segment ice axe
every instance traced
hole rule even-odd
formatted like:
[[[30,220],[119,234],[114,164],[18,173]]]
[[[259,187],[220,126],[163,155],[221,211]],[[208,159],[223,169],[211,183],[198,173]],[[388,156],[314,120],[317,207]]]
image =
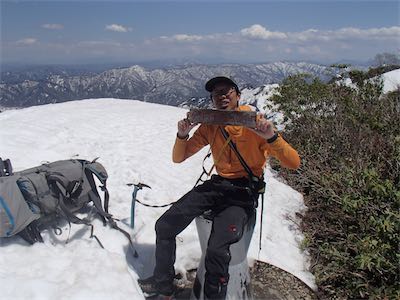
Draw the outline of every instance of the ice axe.
[[[128,186],[134,186],[134,189],[132,193],[131,210],[131,219],[130,226],[133,230],[134,226],[134,223],[135,207],[137,192],[145,187],[152,189],[151,188],[150,186],[143,183],[133,184],[134,183],[129,183]]]

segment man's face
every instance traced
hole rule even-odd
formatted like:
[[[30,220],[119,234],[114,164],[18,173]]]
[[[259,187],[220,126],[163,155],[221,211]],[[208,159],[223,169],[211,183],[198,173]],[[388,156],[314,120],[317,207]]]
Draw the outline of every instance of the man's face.
[[[211,95],[214,105],[217,109],[230,110],[235,110],[238,104],[239,99],[239,95],[236,92],[235,88],[230,85],[223,83],[219,84],[217,84],[211,93]]]

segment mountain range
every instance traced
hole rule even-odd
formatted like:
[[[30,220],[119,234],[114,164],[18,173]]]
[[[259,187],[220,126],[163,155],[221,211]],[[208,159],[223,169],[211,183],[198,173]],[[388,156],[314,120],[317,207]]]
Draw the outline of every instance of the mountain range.
[[[308,73],[324,80],[328,80],[337,73],[337,69],[321,65],[303,62],[277,62],[262,64],[233,64],[211,65],[186,65],[163,68],[145,68],[138,65],[122,68],[116,68],[95,72],[83,68],[79,70],[60,67],[37,68],[32,70],[2,72],[0,86],[0,107],[24,107],[75,100],[91,98],[106,98],[137,99],[142,101],[177,106],[192,106],[203,107],[208,105],[207,93],[204,89],[204,83],[212,77],[221,75],[230,77],[236,81],[241,89],[261,86],[267,84],[278,83],[288,76],[301,73]]]

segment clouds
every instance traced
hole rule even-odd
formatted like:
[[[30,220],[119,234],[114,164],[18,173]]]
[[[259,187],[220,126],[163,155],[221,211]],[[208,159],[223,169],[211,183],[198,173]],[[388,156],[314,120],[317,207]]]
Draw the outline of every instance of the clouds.
[[[272,31],[259,24],[255,24],[242,29],[234,33],[223,33],[203,35],[191,35],[183,33],[177,34],[170,36],[162,36],[158,39],[162,41],[195,42],[202,41],[206,42],[211,41],[222,43],[226,43],[229,40],[235,40],[239,42],[245,42],[250,40],[257,41],[278,41],[296,44],[300,44],[306,42],[331,42],[349,40],[347,41],[362,40],[367,40],[371,41],[376,40],[398,41],[400,38],[400,27],[396,26],[390,27],[363,29],[348,27],[335,30],[324,30],[310,29],[299,32],[288,32]]]
[[[282,60],[326,60],[333,61],[343,59],[371,59],[376,53],[388,51],[398,51],[400,38],[400,26],[362,29],[360,28],[348,27],[331,30],[309,29],[297,32],[287,32],[271,30],[259,24],[254,24],[234,32],[216,33],[201,35],[181,33],[168,36],[163,36],[146,41],[149,47],[164,48],[163,53],[174,52],[189,56],[194,56],[223,57],[228,60],[234,61],[247,60],[259,61]]]
[[[300,32],[285,32],[271,31],[264,27],[258,24],[242,29],[239,33],[244,37],[256,40],[271,40],[278,39],[285,40],[289,42],[325,41],[329,42],[332,41],[356,39],[373,40],[398,40],[400,37],[400,27],[395,26],[387,28],[380,28],[362,29],[350,27],[333,30],[324,30],[310,29]]]
[[[15,44],[18,46],[28,46],[38,43],[38,40],[35,38],[29,37],[31,38],[27,38],[21,39],[16,41]]]
[[[287,34],[282,32],[273,32],[268,30],[264,27],[258,24],[256,24],[246,28],[242,29],[240,32],[242,36],[257,39],[267,40],[270,39],[283,39],[287,38]]]
[[[301,31],[281,31],[273,30],[260,24],[253,24],[239,29],[233,32],[214,32],[202,34],[179,32],[168,35],[162,35],[149,38],[138,39],[132,34],[115,34],[106,38],[79,40],[67,43],[60,39],[46,42],[44,39],[32,36],[2,45],[4,55],[14,56],[13,47],[18,48],[20,53],[25,46],[27,52],[26,56],[35,55],[34,48],[41,55],[46,52],[46,58],[51,58],[55,61],[69,57],[78,57],[82,60],[96,58],[106,60],[137,61],[173,59],[193,59],[198,61],[217,60],[233,62],[259,62],[285,60],[304,60],[331,63],[342,59],[365,60],[373,58],[377,53],[388,52],[397,52],[400,48],[400,26],[373,28],[365,28],[347,27],[329,30],[316,29],[312,28]],[[118,24],[109,24],[99,30],[121,33],[129,33],[132,28]],[[44,24],[40,27],[51,30],[65,29],[61,24]],[[140,34],[139,30],[134,31]]]
[[[42,24],[41,27],[45,29],[54,30],[60,30],[64,29],[64,25],[60,24]]]
[[[341,41],[362,40],[377,41],[381,40],[394,41],[399,40],[400,36],[400,27],[393,26],[395,27],[384,28],[378,28],[362,29],[350,27],[343,28],[336,30],[328,30],[324,31],[320,30],[312,29],[301,32],[289,34],[289,38],[295,41],[302,41],[306,42],[317,41],[323,41],[328,42]]]
[[[176,41],[181,42],[179,41],[186,42],[200,41],[205,39],[205,37],[197,35],[180,34],[176,34],[171,37],[164,36],[160,37],[162,39],[172,41]]]
[[[121,25],[115,24],[110,24],[112,25],[107,25],[105,26],[105,30],[117,32],[121,32],[125,33],[133,30],[129,27],[125,27]]]

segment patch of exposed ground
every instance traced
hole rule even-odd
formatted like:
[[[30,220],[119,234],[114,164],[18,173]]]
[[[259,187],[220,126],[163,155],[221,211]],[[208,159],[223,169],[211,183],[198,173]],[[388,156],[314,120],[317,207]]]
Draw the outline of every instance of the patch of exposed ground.
[[[267,263],[259,261],[256,261],[250,269],[251,279],[251,285],[253,297],[254,300],[314,300],[318,299],[316,293],[303,282],[293,275],[279,268]],[[176,295],[176,299],[190,299],[191,291],[196,274],[195,270],[187,272],[187,279],[185,282],[183,290]]]

